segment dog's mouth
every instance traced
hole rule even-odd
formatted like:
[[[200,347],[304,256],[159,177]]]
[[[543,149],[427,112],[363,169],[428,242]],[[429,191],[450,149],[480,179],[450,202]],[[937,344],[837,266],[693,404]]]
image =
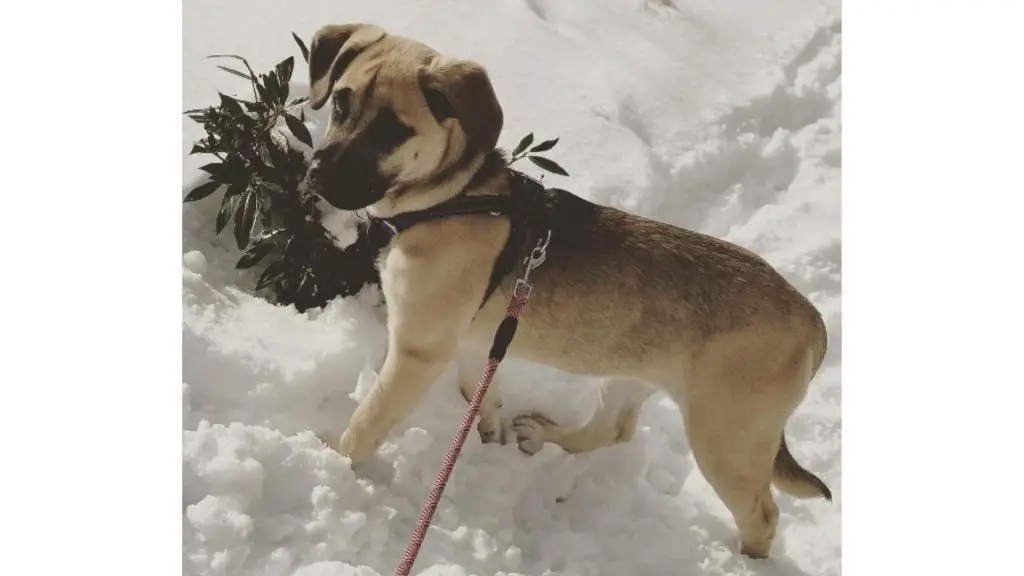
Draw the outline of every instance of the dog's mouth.
[[[314,194],[331,206],[337,209],[351,211],[363,209],[381,200],[384,196],[385,187],[366,186],[354,189],[350,188],[341,189],[337,188],[316,190]]]
[[[336,209],[352,211],[368,207],[382,199],[386,192],[388,187],[384,179],[374,174],[368,174],[364,171],[348,170],[315,171],[311,170],[304,180],[303,185],[308,192],[315,195]]]

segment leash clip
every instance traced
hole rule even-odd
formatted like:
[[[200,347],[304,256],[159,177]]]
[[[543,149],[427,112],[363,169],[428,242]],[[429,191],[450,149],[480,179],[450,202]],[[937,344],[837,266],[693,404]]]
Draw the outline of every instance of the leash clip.
[[[552,231],[549,229],[545,238],[541,239],[524,260],[526,268],[521,278],[517,279],[515,286],[515,292],[519,293],[521,288],[525,291],[525,295],[529,295],[532,290],[532,284],[530,281],[530,275],[532,271],[542,265],[546,259],[546,250],[550,242]]]

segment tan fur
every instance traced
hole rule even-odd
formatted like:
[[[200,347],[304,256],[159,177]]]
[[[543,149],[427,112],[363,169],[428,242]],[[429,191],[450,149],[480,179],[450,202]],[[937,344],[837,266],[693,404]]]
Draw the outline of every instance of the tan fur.
[[[573,452],[593,450],[632,438],[643,402],[657,390],[664,391],[678,404],[693,453],[702,473],[734,515],[745,555],[768,556],[779,516],[770,487],[772,483],[796,496],[831,496],[822,482],[797,464],[784,445],[783,430],[822,361],[826,345],[825,325],[815,307],[760,257],[745,249],[713,237],[580,201],[567,208],[572,225],[556,223],[546,262],[534,277],[534,291],[508,354],[577,374],[602,376],[600,405],[588,423],[579,429],[563,429],[540,414],[515,417],[511,428],[524,452],[536,452],[547,441]],[[489,158],[501,129],[502,113],[484,69],[477,64],[441,56],[424,45],[362,24],[323,28],[312,43],[311,83],[315,108],[346,87],[358,96],[370,94],[357,115],[328,127],[325,147],[348,163],[347,153],[375,158],[387,190],[324,188],[318,193],[345,205],[354,193],[373,198],[366,208],[372,215],[385,216],[426,208],[459,194],[508,194],[509,173]],[[396,424],[409,414],[441,372],[458,360],[462,395],[470,397],[510,295],[512,278],[508,278],[478,312],[491,269],[511,229],[507,219],[474,214],[421,223],[398,235],[380,256],[382,287],[388,307],[389,350],[378,380],[334,446],[357,465],[371,455]],[[356,149],[362,131],[386,107],[415,133],[395,149],[380,153]],[[484,441],[501,441],[500,396],[496,383],[482,406],[479,430]],[[436,118],[437,93],[442,94],[455,117]],[[348,59],[341,75],[330,68]]]

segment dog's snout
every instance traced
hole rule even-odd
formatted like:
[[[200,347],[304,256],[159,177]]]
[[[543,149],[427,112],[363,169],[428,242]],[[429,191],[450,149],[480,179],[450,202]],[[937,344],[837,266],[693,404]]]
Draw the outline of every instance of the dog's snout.
[[[377,169],[376,160],[366,147],[350,143],[343,147],[337,143],[330,144],[315,152],[310,159],[303,183],[305,190],[319,196],[336,208],[346,210],[353,210],[365,207],[377,201],[384,195],[387,185]]]

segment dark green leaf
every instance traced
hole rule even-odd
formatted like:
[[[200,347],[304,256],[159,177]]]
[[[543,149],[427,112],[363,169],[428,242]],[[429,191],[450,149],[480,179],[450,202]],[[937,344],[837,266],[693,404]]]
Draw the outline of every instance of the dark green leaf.
[[[204,124],[210,121],[209,113],[214,109],[213,108],[199,109],[194,109],[186,111],[182,113],[192,120],[200,124]]]
[[[532,132],[523,138],[514,150],[512,155],[515,156],[526,150],[529,145],[533,143],[534,137]]]
[[[266,105],[263,103],[258,101],[256,102],[248,102],[243,100],[241,101],[245,108],[249,112],[253,112],[259,114],[266,110]]]
[[[530,153],[537,152],[541,152],[549,150],[553,148],[558,142],[559,138],[554,139],[545,141],[537,145],[530,149]]]
[[[200,200],[209,196],[223,184],[219,182],[210,181],[196,187],[185,197],[184,202],[192,202]]]
[[[256,285],[256,290],[260,290],[284,278],[284,269],[283,262],[279,260],[268,265],[259,278]]]
[[[241,106],[237,100],[229,96],[219,93],[222,107],[228,112],[230,116],[235,117],[245,114]]]
[[[276,108],[280,103],[280,85],[275,72],[271,72],[262,76],[263,80],[263,85],[266,91],[266,98],[267,102],[272,108]]]
[[[243,162],[240,157],[229,155],[225,163],[214,163],[208,164],[200,168],[211,174],[211,179],[226,184],[232,184],[247,181],[249,177]]]
[[[262,180],[264,184],[268,181],[276,181],[280,180],[282,176],[281,171],[273,166],[273,159],[269,165],[261,158],[252,162],[249,167],[255,174],[257,178]],[[268,146],[268,150],[273,151],[276,147],[272,146]],[[272,152],[270,155],[272,159],[276,156]]]
[[[252,77],[247,74],[237,70],[221,65],[217,65],[217,67],[227,72],[245,79],[251,81]]]
[[[243,62],[247,64],[247,61],[242,57],[237,55],[231,54],[213,54],[206,56],[206,59],[215,58],[229,58],[236,59]]]
[[[255,217],[258,210],[259,200],[257,194],[253,191],[248,191],[245,195],[241,197],[234,219],[235,226],[234,231],[235,240],[239,250],[244,250],[247,246],[250,240],[250,236],[255,222]]]
[[[208,147],[201,141],[195,143],[189,153],[190,155],[200,153],[208,153],[209,151]]]
[[[570,176],[563,168],[553,161],[545,157],[537,156],[528,156],[527,158],[537,166],[547,171],[564,176]]]
[[[226,226],[237,205],[237,195],[229,195],[230,187],[223,197],[222,202],[216,221],[216,233],[220,234]]]
[[[230,198],[239,196],[246,191],[246,182],[237,182],[230,185],[225,192],[225,196]]]
[[[286,124],[293,135],[308,147],[312,148],[312,138],[308,129],[301,120],[288,113],[285,113],[285,120]]]
[[[294,106],[298,105],[303,104],[308,101],[309,98],[304,96],[299,98],[294,99],[290,102],[289,106]]]
[[[212,175],[216,175],[222,172],[224,168],[224,164],[220,162],[215,162],[209,163],[198,168]]]
[[[230,119],[235,124],[232,129],[239,131],[246,140],[250,140],[255,136],[259,134],[259,129],[257,131],[258,121],[249,115],[241,115]]]
[[[259,215],[260,222],[263,229],[269,229],[274,225],[272,214],[274,212],[279,212],[279,208],[272,206],[267,206],[268,204],[272,205],[274,201],[264,196],[264,204],[261,208]]]
[[[279,183],[283,183],[286,176],[287,176],[288,156],[281,148],[276,145],[272,144],[268,146],[269,155],[274,169],[269,176],[271,180]]]
[[[250,268],[259,262],[274,250],[275,244],[270,240],[258,242],[244,252],[236,264],[236,269],[245,269]]]
[[[316,284],[309,282],[314,279],[308,268],[303,270],[301,279],[296,291],[301,296],[308,296],[312,295],[312,286]]]
[[[281,83],[286,84],[290,81],[294,67],[294,58],[290,56],[275,66],[275,70]]]
[[[260,242],[268,242],[285,232],[286,228],[276,228],[276,229],[265,231],[259,235],[258,240]]]
[[[293,32],[292,35],[294,39],[298,45],[304,60],[308,63],[309,56],[309,52],[304,42]]]
[[[206,58],[231,58],[236,59],[240,61],[244,64],[250,75],[254,90],[258,88],[258,84],[255,79],[256,75],[246,59],[236,55],[226,54],[216,54],[207,56]]]
[[[247,60],[241,56],[230,54],[213,54],[206,57],[207,59],[214,58],[230,58],[235,59],[240,61],[244,64],[250,75],[252,80],[255,78],[255,74],[252,69]]]
[[[274,182],[269,180],[264,180],[262,184],[261,188],[266,191],[272,195],[276,195],[289,194],[280,185]]]
[[[294,257],[293,246],[298,245],[295,241],[296,235],[292,234],[287,240],[283,249],[283,253],[286,258]]]

